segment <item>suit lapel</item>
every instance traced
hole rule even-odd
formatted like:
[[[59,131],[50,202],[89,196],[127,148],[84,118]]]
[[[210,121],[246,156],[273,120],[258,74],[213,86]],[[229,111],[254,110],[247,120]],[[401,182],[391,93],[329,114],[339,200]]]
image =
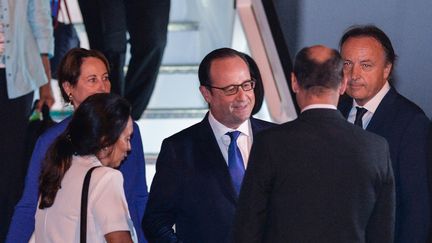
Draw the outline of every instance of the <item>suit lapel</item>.
[[[377,108],[371,120],[366,129],[366,130],[379,134],[381,134],[383,126],[384,127],[386,127],[386,124],[391,124],[391,120],[393,116],[391,115],[397,108],[397,107],[393,105],[395,99],[397,95],[396,91],[392,87],[384,97]]]
[[[393,105],[394,101],[397,96],[396,90],[392,86],[391,88],[380,103],[371,120],[365,130],[380,134],[381,129],[387,125],[392,118],[391,114],[398,108]],[[338,104],[338,108],[346,119],[347,119],[353,104],[352,98],[348,96],[343,96]]]
[[[200,152],[204,154],[203,158],[206,158],[206,161],[202,161],[207,164],[212,168],[214,168],[214,173],[219,183],[221,190],[226,197],[235,204],[237,203],[237,197],[232,183],[227,164],[224,158],[217,142],[214,134],[208,121],[208,116],[207,114],[201,123],[199,136],[201,141],[199,145],[200,149]]]

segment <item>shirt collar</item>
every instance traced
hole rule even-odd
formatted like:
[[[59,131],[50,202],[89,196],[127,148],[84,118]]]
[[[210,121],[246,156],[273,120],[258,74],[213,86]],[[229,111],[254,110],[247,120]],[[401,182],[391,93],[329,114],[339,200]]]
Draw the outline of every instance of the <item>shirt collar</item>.
[[[363,106],[358,105],[354,98],[353,101],[353,107],[357,107],[357,106],[366,108],[369,112],[374,113],[382,100],[387,93],[390,89],[391,88],[387,80],[386,82],[378,93],[370,100]]]
[[[330,109],[337,110],[336,106],[329,104],[313,104],[309,105],[305,107],[300,111],[303,112],[307,110],[314,109],[324,108],[325,109]]]
[[[209,115],[208,117],[210,125],[216,137],[216,138],[220,139],[221,138],[228,132],[235,131],[233,130],[239,131],[244,135],[248,136],[249,138],[250,134],[250,120],[248,119],[245,121],[236,129],[229,128],[224,125],[215,119],[211,112],[209,110]]]

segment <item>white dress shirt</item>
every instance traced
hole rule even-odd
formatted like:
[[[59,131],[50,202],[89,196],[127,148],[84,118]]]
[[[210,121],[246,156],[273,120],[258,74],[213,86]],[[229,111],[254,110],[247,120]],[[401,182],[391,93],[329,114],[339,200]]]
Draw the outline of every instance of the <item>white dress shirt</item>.
[[[367,109],[367,112],[363,115],[362,119],[363,129],[367,129],[366,128],[370,122],[377,108],[384,97],[390,89],[390,85],[389,85],[388,81],[387,81],[378,93],[370,100],[363,106],[358,105],[357,103],[353,98],[353,105],[351,109],[347,120],[351,123],[354,123],[357,111],[356,107],[362,107]]]
[[[253,140],[253,135],[251,125],[249,119],[244,122],[235,130],[227,127],[215,119],[213,115],[209,111],[209,117],[208,115],[209,122],[214,134],[220,149],[225,160],[228,166],[228,148],[231,141],[230,137],[225,133],[235,131],[239,131],[241,132],[237,140],[237,145],[241,152],[245,168],[246,168]]]

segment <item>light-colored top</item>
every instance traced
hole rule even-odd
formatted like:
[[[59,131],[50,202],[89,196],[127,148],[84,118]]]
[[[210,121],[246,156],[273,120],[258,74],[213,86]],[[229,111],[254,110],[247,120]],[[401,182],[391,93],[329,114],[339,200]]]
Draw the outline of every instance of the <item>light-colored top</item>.
[[[5,67],[4,54],[4,39],[5,41],[4,33],[3,20],[0,15],[0,68],[4,68]],[[2,9],[2,1],[0,1],[0,9]]]
[[[4,30],[1,18],[0,19],[0,68],[5,68],[5,64],[4,51],[5,48],[4,43],[5,38],[4,35]],[[0,8],[1,10],[1,5]]]
[[[388,82],[386,82],[379,92],[370,100],[363,106],[358,105],[356,101],[353,98],[353,105],[351,109],[347,120],[351,123],[354,123],[357,111],[356,107],[362,107],[367,109],[367,112],[363,115],[362,119],[363,129],[367,129],[366,128],[371,120],[374,113],[384,97],[388,92],[390,90],[390,86]]]
[[[6,239],[6,243],[28,242],[35,228],[35,214],[38,202],[38,180],[45,155],[48,149],[58,136],[65,131],[73,116],[69,116],[59,123],[50,128],[39,137],[35,145],[29,164],[25,181],[25,188],[21,198],[15,207],[8,234]],[[123,185],[130,214],[136,230],[139,242],[146,242],[141,226],[142,219],[147,202],[148,197],[147,186],[145,178],[146,172],[144,155],[140,131],[138,124],[134,122],[133,136],[131,138],[131,151],[121,165],[119,169],[123,176],[124,180]]]
[[[104,235],[111,232],[118,231],[130,231],[135,242],[136,235],[131,221],[123,188],[123,178],[120,171],[108,167],[104,167],[95,156],[73,156],[72,164],[68,171],[66,172],[61,184],[61,188],[57,193],[54,203],[51,207],[42,210],[38,208],[36,212],[35,221],[35,243],[79,242],[80,233],[80,218],[81,196],[82,188],[85,175],[90,168],[96,166],[102,166],[94,170],[91,177],[89,188],[87,220],[87,242],[97,243],[105,241]]]
[[[305,107],[300,111],[303,112],[307,110],[314,109],[322,109],[322,108],[326,109],[330,109],[337,110],[337,107],[335,105],[327,104],[313,104],[309,105]]]
[[[215,119],[213,115],[209,111],[209,117],[208,115],[209,122],[218,144],[224,158],[228,166],[228,148],[231,141],[230,137],[225,133],[234,131],[234,129],[229,128],[224,125]],[[235,130],[241,132],[237,140],[237,146],[239,147],[244,163],[245,168],[247,168],[247,164],[253,140],[253,135],[250,121],[249,119],[244,122]]]
[[[50,9],[50,1],[46,0],[1,0],[0,16],[4,29],[4,51],[8,98],[15,98],[24,95],[37,89],[48,82],[41,58],[40,54],[45,53],[52,56],[54,51],[54,43],[52,23]]]

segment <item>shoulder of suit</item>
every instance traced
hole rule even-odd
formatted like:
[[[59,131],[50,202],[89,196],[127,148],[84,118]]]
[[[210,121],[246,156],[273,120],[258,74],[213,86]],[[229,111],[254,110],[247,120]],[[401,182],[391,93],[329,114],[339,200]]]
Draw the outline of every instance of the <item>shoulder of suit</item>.
[[[399,127],[407,126],[426,126],[430,123],[429,119],[421,108],[413,102],[400,94],[394,89],[390,97],[387,97],[387,100],[382,99],[384,103],[379,105],[376,112],[380,112],[386,116],[386,118],[390,116],[392,120],[395,124],[399,124]]]
[[[258,125],[264,128],[268,128],[276,126],[277,124],[263,120],[252,117],[250,119],[251,123]]]
[[[176,141],[180,140],[191,139],[197,137],[198,137],[199,134],[202,133],[203,129],[210,129],[211,132],[211,128],[209,124],[209,123],[204,120],[200,122],[199,122],[188,127],[164,139],[164,141]],[[208,128],[205,127],[208,126]]]
[[[413,113],[418,113],[425,114],[423,110],[416,104],[412,101],[402,95],[397,92],[396,91],[395,101],[397,108],[400,112],[401,111]]]
[[[265,138],[269,137],[270,138],[282,136],[286,136],[281,134],[285,134],[288,132],[292,131],[290,128],[292,125],[297,119],[292,121],[280,124],[273,123],[261,120],[255,119],[254,123],[255,122],[260,122],[261,124],[257,126],[261,126],[262,128],[261,130],[257,132],[256,136],[258,137]]]
[[[388,151],[389,147],[387,140],[383,137],[372,132],[370,132],[366,130],[360,129],[355,139],[356,143],[359,147],[367,148],[373,151],[380,151],[385,152],[383,151]],[[355,134],[357,133],[352,133]]]

